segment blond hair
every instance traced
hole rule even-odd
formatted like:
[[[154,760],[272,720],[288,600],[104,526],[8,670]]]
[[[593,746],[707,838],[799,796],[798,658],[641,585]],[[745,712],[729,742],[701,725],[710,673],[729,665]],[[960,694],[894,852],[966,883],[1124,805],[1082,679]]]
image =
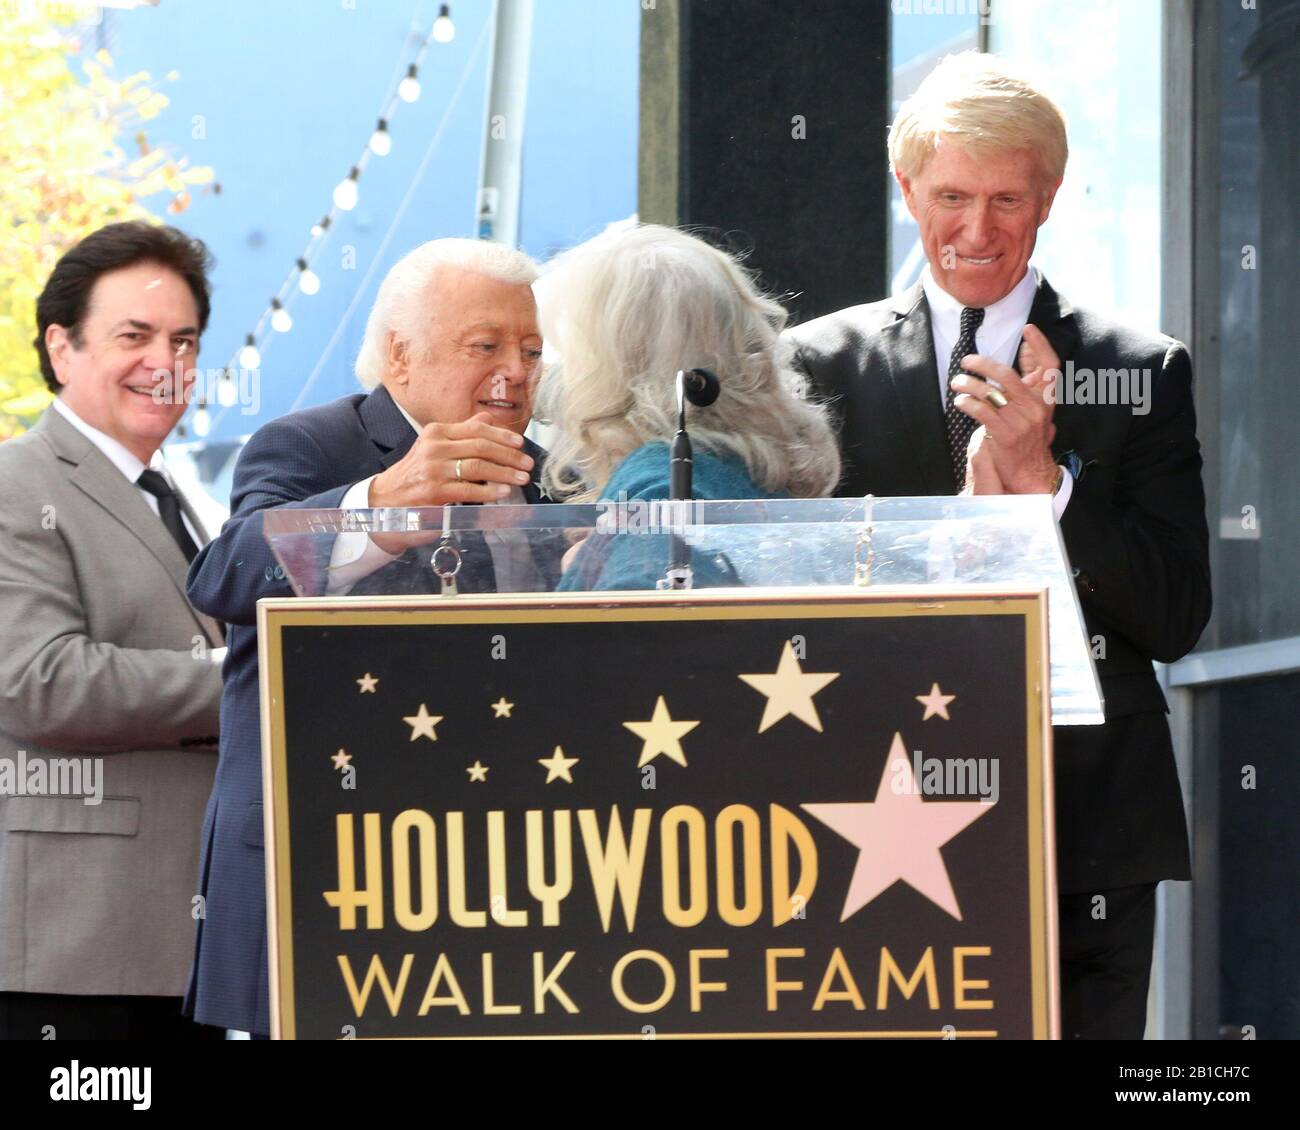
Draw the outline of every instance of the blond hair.
[[[749,274],[729,255],[684,232],[655,224],[610,230],[556,257],[536,286],[544,337],[560,358],[542,377],[538,409],[557,426],[543,478],[552,496],[591,502],[623,459],[647,442],[671,440],[676,428],[675,375],[680,368],[705,367],[719,374],[722,389],[715,405],[693,412],[689,430],[695,450],[740,457],[754,482],[769,493],[809,497],[827,495],[839,480],[841,459],[825,408],[800,398],[801,382],[786,362],[788,351],[779,338],[787,313],[779,303],[760,294]]]
[[[889,131],[889,155],[893,175],[911,180],[919,175],[943,138],[976,154],[993,155],[1027,150],[1037,155],[1045,183],[1054,184],[1063,177],[1068,155],[1065,118],[1059,107],[1024,75],[1002,60],[985,53],[969,51],[945,57],[901,106]]]

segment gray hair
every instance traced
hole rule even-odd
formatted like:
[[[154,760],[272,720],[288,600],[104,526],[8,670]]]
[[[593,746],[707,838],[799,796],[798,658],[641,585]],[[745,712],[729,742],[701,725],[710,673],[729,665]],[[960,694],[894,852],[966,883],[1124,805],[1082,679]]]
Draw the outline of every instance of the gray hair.
[[[431,289],[440,267],[454,267],[483,274],[509,284],[528,285],[536,280],[538,271],[536,263],[523,252],[495,242],[461,238],[443,238],[427,242],[407,253],[390,270],[382,282],[367,322],[364,338],[355,365],[355,372],[362,386],[372,390],[381,383],[387,369],[389,333],[423,348],[426,339]]]
[[[538,404],[558,429],[542,479],[553,496],[591,502],[624,457],[650,441],[670,441],[676,429],[675,373],[681,368],[706,367],[720,374],[722,390],[715,405],[693,416],[691,435],[695,449],[741,457],[755,483],[771,493],[813,498],[831,492],[842,469],[836,441],[824,406],[800,399],[803,382],[788,365],[788,348],[778,337],[788,318],[781,304],[763,295],[734,258],[685,232],[653,224],[610,230],[556,257],[538,283],[539,319],[560,360],[543,375]]]

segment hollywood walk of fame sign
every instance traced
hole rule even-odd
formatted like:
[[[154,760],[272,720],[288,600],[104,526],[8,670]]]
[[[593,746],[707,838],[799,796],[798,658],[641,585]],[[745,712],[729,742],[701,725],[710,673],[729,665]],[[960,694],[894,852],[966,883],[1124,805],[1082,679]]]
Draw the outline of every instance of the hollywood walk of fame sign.
[[[260,610],[273,1026],[285,1038],[600,1036],[632,1038],[781,1035],[934,1038],[1049,1037],[1057,1032],[1045,607],[1043,594],[827,589],[658,594],[262,601]]]

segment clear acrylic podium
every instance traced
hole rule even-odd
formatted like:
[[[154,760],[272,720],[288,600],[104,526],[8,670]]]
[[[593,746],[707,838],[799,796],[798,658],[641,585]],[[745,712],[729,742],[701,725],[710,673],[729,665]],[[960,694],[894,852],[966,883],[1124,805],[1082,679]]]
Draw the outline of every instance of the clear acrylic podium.
[[[1052,1038],[1059,1035],[1052,726],[1102,723],[1103,703],[1060,535],[1046,497],[876,499],[455,507],[341,512],[283,508],[264,513],[264,533],[297,596],[258,602],[272,1031],[276,1038]]]
[[[619,569],[589,568],[577,550],[561,584],[567,592],[653,589],[667,571],[674,535],[689,547],[698,588],[724,585],[757,589],[849,587],[879,593],[899,588],[978,592],[1047,590],[1049,611],[1051,719],[1054,725],[1102,724],[1104,704],[1064,546],[1047,496],[981,496],[668,503],[613,501],[591,505],[461,506],[382,510],[273,509],[264,517],[264,532],[298,597],[327,597],[330,557],[338,535],[366,536],[371,530],[410,541],[412,562],[405,570],[380,569],[366,579],[366,595],[440,595],[445,587],[434,568],[437,545],[479,532],[517,555],[532,550],[555,557],[588,536]],[[550,592],[556,579],[534,569],[525,578],[529,587],[476,591]]]

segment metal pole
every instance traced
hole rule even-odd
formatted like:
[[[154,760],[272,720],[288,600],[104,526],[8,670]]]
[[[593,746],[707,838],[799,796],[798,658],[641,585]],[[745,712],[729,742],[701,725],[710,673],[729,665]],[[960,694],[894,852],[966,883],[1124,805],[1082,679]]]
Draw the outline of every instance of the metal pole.
[[[521,190],[522,158],[533,11],[533,0],[495,0],[493,14],[493,39],[489,64],[486,117],[477,202],[476,231],[479,238],[517,247]]]

